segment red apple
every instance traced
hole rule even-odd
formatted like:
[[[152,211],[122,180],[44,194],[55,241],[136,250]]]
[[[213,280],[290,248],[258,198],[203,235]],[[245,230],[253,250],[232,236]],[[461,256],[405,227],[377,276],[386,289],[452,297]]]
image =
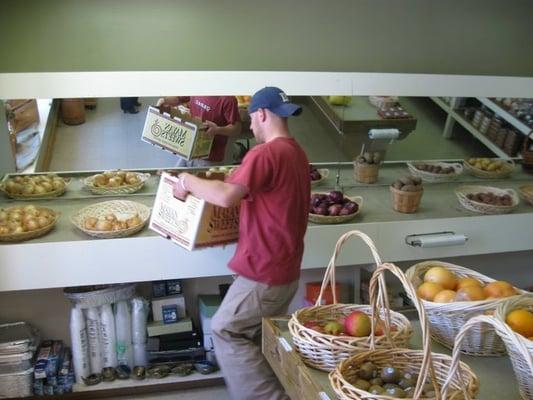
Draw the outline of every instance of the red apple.
[[[350,335],[357,337],[361,337],[368,336],[371,332],[371,321],[369,317],[364,313],[359,311],[355,311],[347,316],[344,325],[344,331]]]

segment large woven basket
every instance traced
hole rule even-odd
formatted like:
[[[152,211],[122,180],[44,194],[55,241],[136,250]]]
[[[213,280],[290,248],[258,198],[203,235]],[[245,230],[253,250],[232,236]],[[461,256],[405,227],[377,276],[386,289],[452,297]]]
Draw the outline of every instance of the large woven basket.
[[[146,224],[150,216],[150,209],[146,206],[137,202],[121,200],[110,201],[93,204],[80,210],[71,216],[71,221],[78,229],[91,236],[104,239],[111,238],[117,238],[129,236],[141,230]],[[130,228],[114,231],[105,231],[89,230],[84,227],[85,218],[92,217],[99,218],[109,214],[115,214],[119,220],[124,220],[132,217],[137,214],[140,218],[142,222],[139,224]]]
[[[478,213],[491,215],[508,213],[514,210],[519,205],[520,201],[516,192],[512,189],[502,189],[488,186],[470,185],[466,185],[460,187],[455,190],[456,195],[461,205],[466,209]],[[468,194],[485,193],[487,192],[491,192],[498,196],[507,195],[511,196],[512,201],[512,205],[508,206],[487,204],[468,199]]]
[[[420,177],[423,181],[435,183],[438,182],[447,182],[455,180],[463,173],[463,168],[462,164],[458,163],[451,163],[431,161],[418,161],[416,162],[408,162],[407,164],[410,174],[414,176]],[[425,171],[419,169],[416,167],[420,164],[441,166],[439,167],[446,168],[452,167],[454,170],[454,172],[449,174],[442,174]]]
[[[523,185],[518,188],[518,190],[523,199],[527,201],[530,205],[533,205],[533,184],[529,184],[527,185]]]
[[[389,338],[382,336],[374,338],[370,337],[336,336],[318,332],[304,325],[307,321],[335,319],[346,316],[355,311],[359,311],[369,314],[372,312],[370,305],[338,304],[334,290],[333,293],[333,305],[321,305],[323,295],[328,285],[335,288],[335,263],[338,255],[345,242],[351,237],[360,237],[369,247],[377,265],[381,265],[381,260],[371,239],[365,234],[359,231],[350,231],[339,238],[332,256],[326,270],[319,295],[314,306],[303,308],[293,313],[288,325],[294,344],[301,356],[304,363],[314,368],[325,371],[332,371],[339,362],[354,354],[370,349],[373,343],[379,349],[389,349],[394,346],[406,347],[412,335],[412,329],[409,320],[398,312],[390,311],[386,290],[381,291],[379,299],[380,316],[386,325],[393,326],[396,330],[389,333]],[[385,287],[384,279],[379,283]]]
[[[454,345],[455,338],[463,325],[471,318],[475,316],[493,312],[501,304],[509,300],[508,298],[480,301],[463,301],[448,303],[437,303],[421,299],[429,320],[430,333],[433,339],[451,350]],[[480,325],[471,331],[462,343],[460,348],[461,352],[477,356],[499,356],[505,354],[505,346],[491,327],[486,325]],[[472,277],[485,284],[496,281],[495,280],[468,268],[440,261],[426,261],[411,266],[406,272],[407,277],[416,289],[423,281],[423,274],[433,266],[441,266],[454,273],[458,277]],[[527,293],[519,289],[514,288],[520,293]]]
[[[504,160],[496,159],[505,163],[505,167],[500,171],[487,171],[477,168],[473,166],[466,160],[463,161],[464,168],[467,172],[474,176],[479,178],[496,179],[501,178],[505,178],[511,175],[514,170],[515,166],[514,161],[510,159],[508,160]]]
[[[375,164],[359,163],[354,160],[354,179],[358,182],[371,184],[377,182],[379,174],[379,170],[380,164]]]
[[[329,177],[329,173],[330,173],[329,169],[317,169],[321,176],[321,178],[317,180],[311,181],[311,187],[314,187],[319,185],[323,182]]]
[[[60,189],[55,190],[40,194],[17,194],[8,192],[6,189],[7,176],[0,185],[0,191],[4,192],[8,197],[19,200],[35,200],[51,198],[58,197],[62,195],[66,192],[68,184],[70,183],[71,179],[67,178],[57,177],[55,178],[60,178],[64,182],[64,186]]]
[[[105,187],[95,186],[94,181],[94,175],[88,177],[83,180],[85,186],[89,190],[94,194],[101,195],[113,195],[128,194],[136,192],[140,190],[144,185],[146,181],[151,175],[148,173],[144,173],[134,172],[139,180],[139,182],[135,184],[126,184],[116,187]]]
[[[310,213],[309,212],[308,221],[319,224],[335,224],[347,222],[355,218],[360,212],[362,208],[363,204],[363,198],[360,196],[355,196],[351,197],[346,197],[358,205],[358,210],[354,213],[346,215],[338,216],[326,216]]]
[[[423,194],[423,190],[416,191],[412,192],[402,191],[390,186],[392,208],[396,211],[404,213],[412,213],[416,212],[418,208]]]
[[[355,378],[358,367],[367,362],[371,362],[378,367],[392,366],[414,374],[418,374],[418,378],[415,386],[413,398],[417,399],[421,398],[423,388],[430,377],[435,393],[435,399],[458,400],[475,398],[479,390],[479,383],[478,379],[471,369],[464,363],[459,361],[459,353],[453,358],[443,354],[431,353],[429,329],[424,307],[418,298],[415,289],[400,269],[393,264],[386,263],[378,266],[370,281],[370,294],[373,320],[376,316],[378,311],[377,302],[378,296],[377,292],[381,291],[380,281],[386,271],[389,271],[401,281],[407,294],[411,299],[418,313],[422,332],[423,350],[413,350],[405,348],[376,349],[374,341],[372,341],[371,350],[353,356],[341,362],[329,375],[329,382],[340,400],[394,400],[398,398],[385,394],[372,394],[355,386],[350,382]],[[387,326],[385,329],[388,337],[390,333]],[[374,330],[370,336],[374,339]]]
[[[44,210],[54,217],[51,222],[47,225],[41,228],[34,230],[25,232],[0,235],[0,242],[17,242],[24,241],[40,237],[46,234],[52,230],[56,223],[60,215],[60,213],[49,208],[43,207],[35,207],[39,210]],[[5,209],[7,212],[10,209]]]
[[[533,313],[533,295],[525,295],[523,296],[518,296],[500,304],[496,310],[494,317],[497,322],[493,324],[496,331],[505,343],[519,386],[520,393],[524,399],[533,399],[533,341],[513,331],[506,322],[506,318],[507,314],[516,309],[526,309]]]

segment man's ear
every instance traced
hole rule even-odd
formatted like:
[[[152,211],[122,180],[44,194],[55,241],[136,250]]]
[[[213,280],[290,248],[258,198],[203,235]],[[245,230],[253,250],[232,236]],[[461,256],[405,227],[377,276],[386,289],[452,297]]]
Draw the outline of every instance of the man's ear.
[[[258,110],[259,112],[259,118],[261,122],[265,122],[265,121],[267,117],[267,113],[265,109],[260,109]]]

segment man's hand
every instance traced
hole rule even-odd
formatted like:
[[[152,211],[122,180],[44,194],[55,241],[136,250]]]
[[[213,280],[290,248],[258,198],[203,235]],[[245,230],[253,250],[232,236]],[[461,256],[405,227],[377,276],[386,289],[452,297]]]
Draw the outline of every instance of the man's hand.
[[[185,200],[186,197],[189,192],[186,185],[186,180],[188,176],[190,177],[191,175],[187,173],[181,173],[178,177],[179,181],[174,184],[173,189],[173,196],[181,200]]]
[[[211,137],[212,137],[217,134],[219,134],[219,129],[218,125],[211,121],[206,121],[208,120],[204,121],[204,125],[207,127],[206,134]]]

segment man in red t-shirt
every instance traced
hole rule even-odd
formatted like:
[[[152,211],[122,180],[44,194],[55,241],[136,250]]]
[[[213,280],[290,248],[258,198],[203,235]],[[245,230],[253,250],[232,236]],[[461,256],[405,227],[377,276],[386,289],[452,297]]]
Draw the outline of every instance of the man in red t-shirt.
[[[232,399],[289,399],[261,353],[260,344],[262,318],[286,313],[290,302],[297,289],[308,217],[310,194],[309,163],[305,153],[289,132],[287,117],[300,114],[302,108],[290,102],[285,94],[279,88],[267,87],[255,93],[250,104],[251,128],[258,144],[248,152],[239,168],[224,181],[207,181],[187,173],[180,174],[179,181],[174,188],[175,196],[182,199],[190,192],[196,196],[219,206],[228,207],[240,202],[239,238],[235,254],[229,263],[230,267],[238,276],[231,286],[212,321],[213,340],[218,362],[222,369]]]
[[[214,136],[212,147],[208,158],[188,160],[181,158],[176,165],[178,167],[197,167],[215,165],[219,165],[224,162],[226,147],[229,137],[237,136],[241,131],[241,120],[238,108],[237,99],[233,96],[193,96],[189,97],[165,97],[162,101],[158,101],[158,106],[165,105],[169,105],[173,106],[183,103],[189,102],[189,108],[192,117],[200,118],[207,126],[207,133]]]

